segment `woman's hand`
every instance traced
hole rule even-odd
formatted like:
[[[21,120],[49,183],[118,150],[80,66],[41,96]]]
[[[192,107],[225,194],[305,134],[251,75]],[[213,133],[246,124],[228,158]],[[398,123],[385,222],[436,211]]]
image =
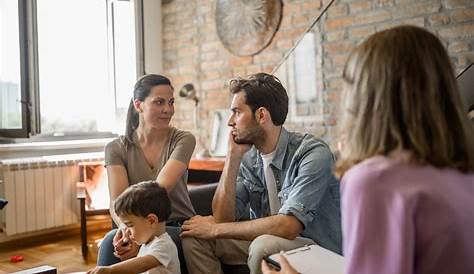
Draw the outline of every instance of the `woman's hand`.
[[[281,271],[277,271],[272,268],[263,260],[262,261],[261,266],[263,274],[272,274],[276,273],[285,274],[298,274],[298,272],[291,266],[287,260],[284,255],[279,255],[277,259],[276,259],[279,263],[281,267]]]
[[[114,255],[118,258],[123,261],[134,257],[138,254],[139,248],[139,247],[134,241],[130,240],[129,236],[126,231],[125,229],[118,229],[116,235],[115,235],[113,240],[114,250],[115,250]]]

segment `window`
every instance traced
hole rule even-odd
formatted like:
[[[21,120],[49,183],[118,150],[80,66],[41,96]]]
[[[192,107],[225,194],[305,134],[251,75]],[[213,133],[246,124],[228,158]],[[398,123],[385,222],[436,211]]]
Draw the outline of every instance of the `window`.
[[[20,65],[19,20],[19,9],[18,2],[7,0],[0,0],[0,42],[0,71],[0,128],[13,130],[17,132],[22,129],[21,81]]]
[[[89,136],[109,132],[123,132],[126,109],[131,97],[131,90],[136,78],[135,20],[133,2],[126,0],[18,0],[0,0],[0,34],[1,40],[0,51],[2,62],[0,69],[0,103],[2,107],[0,113],[0,136],[25,137],[29,134],[40,134],[40,136]],[[20,52],[22,39],[28,38],[32,41],[31,46],[24,53]],[[22,106],[25,110],[26,123],[22,124]],[[23,6],[25,10],[26,20],[19,16]],[[27,27],[27,31],[21,32],[22,19]],[[29,87],[24,94],[20,92],[22,85]],[[21,133],[13,134],[11,129],[23,129]],[[24,76],[20,69],[22,65],[29,74]],[[26,62],[19,62],[22,55]]]

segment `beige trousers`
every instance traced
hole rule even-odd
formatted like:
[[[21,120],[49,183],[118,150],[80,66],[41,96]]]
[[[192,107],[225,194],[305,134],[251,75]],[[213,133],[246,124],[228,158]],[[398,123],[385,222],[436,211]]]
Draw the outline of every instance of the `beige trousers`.
[[[221,262],[230,265],[248,264],[251,274],[256,274],[261,273],[261,262],[264,256],[301,247],[305,245],[315,244],[314,241],[308,238],[298,237],[294,240],[290,240],[272,235],[262,235],[251,241],[224,239],[206,240],[194,238],[182,238],[182,244],[188,270],[189,274],[222,274]]]

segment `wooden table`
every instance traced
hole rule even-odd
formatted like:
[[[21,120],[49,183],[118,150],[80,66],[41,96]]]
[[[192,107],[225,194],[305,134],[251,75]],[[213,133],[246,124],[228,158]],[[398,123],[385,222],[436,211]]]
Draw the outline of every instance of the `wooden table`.
[[[225,160],[225,158],[218,158],[214,157],[216,158],[209,158],[197,159],[195,158],[191,159],[188,169],[191,170],[195,170],[216,171],[222,171],[224,166]]]
[[[193,158],[190,162],[188,169],[188,184],[201,183],[199,184],[205,183],[209,183],[218,182],[220,178],[225,162],[225,158],[209,158],[197,159]]]

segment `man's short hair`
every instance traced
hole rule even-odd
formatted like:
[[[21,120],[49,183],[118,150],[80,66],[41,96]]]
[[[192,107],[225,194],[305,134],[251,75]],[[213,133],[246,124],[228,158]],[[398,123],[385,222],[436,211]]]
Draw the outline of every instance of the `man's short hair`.
[[[171,205],[166,190],[154,181],[145,181],[128,187],[115,201],[114,206],[115,211],[118,216],[126,214],[135,216],[146,217],[150,214],[155,214],[160,222],[166,221],[169,217],[171,213]]]
[[[241,78],[237,78],[230,81],[229,86],[230,92],[233,94],[243,91],[246,96],[246,103],[251,109],[254,114],[259,107],[265,107],[270,113],[273,124],[277,126],[282,125],[286,119],[288,111],[288,96],[286,91],[277,77],[266,73],[258,73],[249,76],[247,79]]]

